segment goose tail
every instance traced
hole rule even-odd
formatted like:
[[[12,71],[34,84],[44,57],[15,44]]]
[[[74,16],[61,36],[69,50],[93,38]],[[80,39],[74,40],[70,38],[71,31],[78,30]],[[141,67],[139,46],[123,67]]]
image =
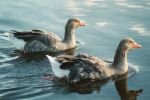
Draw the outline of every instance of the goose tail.
[[[60,63],[56,60],[57,59],[48,55],[46,55],[51,64],[52,70],[53,72],[56,77],[62,77],[67,76],[69,72],[66,70],[61,69],[60,67],[61,63]]]

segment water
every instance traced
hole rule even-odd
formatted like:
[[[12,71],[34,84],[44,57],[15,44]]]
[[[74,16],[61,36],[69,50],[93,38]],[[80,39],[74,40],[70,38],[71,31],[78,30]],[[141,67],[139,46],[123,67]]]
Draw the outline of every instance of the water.
[[[114,82],[110,82],[102,86],[100,93],[94,92],[87,94],[82,95],[77,93],[71,92],[68,93],[64,87],[60,88],[56,87],[52,81],[42,79],[43,75],[47,75],[51,74],[51,69],[47,59],[45,58],[41,60],[37,61],[27,61],[22,58],[18,58],[17,54],[13,52],[15,49],[13,45],[6,40],[3,35],[3,32],[11,30],[19,30],[42,29],[53,32],[62,37],[64,33],[64,26],[67,20],[71,17],[76,17],[86,22],[88,26],[77,29],[76,34],[78,40],[81,46],[74,53],[82,52],[87,53],[106,59],[113,59],[114,53],[119,41],[123,38],[129,37],[133,38],[142,45],[142,48],[129,53],[128,60],[132,64],[131,68],[135,70],[139,70],[137,74],[127,79],[129,89],[139,89],[141,88],[145,90],[138,98],[138,100],[149,100],[150,86],[149,76],[150,68],[149,70],[150,60],[150,50],[149,46],[150,42],[150,19],[149,21],[150,13],[150,0],[84,0],[43,0],[12,0],[1,0],[0,3],[0,57],[0,96],[1,100],[49,100],[51,97],[51,100],[70,100],[70,99],[74,100],[78,99],[79,100],[120,100],[118,93],[115,88]]]

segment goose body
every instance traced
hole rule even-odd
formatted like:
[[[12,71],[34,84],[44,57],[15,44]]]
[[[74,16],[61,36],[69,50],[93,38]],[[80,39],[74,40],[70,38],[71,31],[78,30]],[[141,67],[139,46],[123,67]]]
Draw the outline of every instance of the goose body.
[[[74,32],[77,27],[81,26],[85,26],[86,24],[82,22],[77,19],[73,18],[70,18],[67,23],[65,28],[65,32],[64,39],[62,39],[55,34],[53,33],[42,30],[37,29],[29,31],[25,31],[21,32],[17,31],[13,31],[9,33],[7,33],[5,34],[9,37],[9,41],[15,45],[16,49],[23,51],[25,53],[29,53],[46,52],[58,52],[63,51],[77,47],[76,46],[76,39],[75,34]]]
[[[142,47],[133,40],[134,39],[128,38],[127,39],[123,39],[120,43],[116,51],[115,58],[114,56],[114,61],[113,63],[109,63],[106,61],[101,59],[94,56],[93,56],[86,54],[79,54],[76,56],[63,55],[56,57],[54,61],[58,63],[59,61],[59,65],[57,66],[51,66],[54,67],[59,67],[60,70],[65,70],[69,71],[66,75],[68,78],[68,82],[77,82],[88,79],[93,80],[103,80],[114,76],[119,75],[125,74],[128,70],[127,53],[129,51],[135,48],[139,48]]]

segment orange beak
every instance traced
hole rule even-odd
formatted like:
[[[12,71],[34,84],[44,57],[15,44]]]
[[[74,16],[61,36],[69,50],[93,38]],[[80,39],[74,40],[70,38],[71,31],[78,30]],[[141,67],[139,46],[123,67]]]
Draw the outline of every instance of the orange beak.
[[[84,22],[81,22],[80,20],[79,26],[85,26],[88,25]]]
[[[140,48],[143,47],[139,44],[135,42],[133,46],[133,48]]]

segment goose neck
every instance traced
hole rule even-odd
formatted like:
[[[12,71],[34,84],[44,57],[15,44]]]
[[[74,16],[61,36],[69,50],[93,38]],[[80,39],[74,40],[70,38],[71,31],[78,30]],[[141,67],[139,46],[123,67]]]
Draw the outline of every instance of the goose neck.
[[[75,29],[74,28],[66,27],[65,32],[65,34],[63,42],[67,44],[69,44],[73,46],[76,44],[75,31]]]
[[[127,50],[123,48],[119,47],[118,47],[116,51],[116,53],[114,59],[113,66],[115,66],[122,65],[127,66]]]

